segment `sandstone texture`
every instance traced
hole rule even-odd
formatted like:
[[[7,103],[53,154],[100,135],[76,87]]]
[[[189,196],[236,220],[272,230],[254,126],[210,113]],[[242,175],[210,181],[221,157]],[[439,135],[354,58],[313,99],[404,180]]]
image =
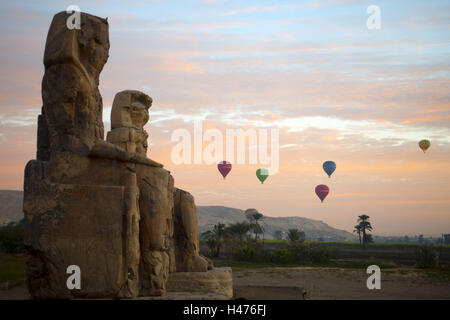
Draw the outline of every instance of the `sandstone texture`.
[[[198,229],[198,222],[195,203],[192,195],[180,189],[174,188],[174,180],[168,171],[162,168],[137,164],[129,166],[136,172],[138,185],[140,192],[139,204],[140,214],[140,243],[141,257],[140,280],[141,284],[140,295],[147,296],[155,296],[164,295],[166,291],[165,285],[168,278],[169,272],[206,272],[208,268],[208,261],[199,256]],[[143,128],[149,119],[149,111],[153,100],[144,93],[136,90],[126,90],[116,94],[111,113],[111,124],[112,129],[107,136],[107,141],[129,151],[136,152],[146,156],[147,152],[147,140],[148,134]]]
[[[24,189],[25,245],[28,254],[27,269],[27,282],[30,293],[34,298],[70,298],[77,297],[96,298],[100,297],[125,298],[137,296],[139,289],[139,268],[140,258],[139,235],[139,190],[135,173],[127,168],[126,159],[132,159],[131,164],[140,163],[153,164],[138,155],[120,149],[103,141],[102,99],[98,89],[99,75],[108,58],[109,42],[107,21],[85,13],[81,14],[82,30],[69,30],[66,26],[67,13],[63,12],[54,16],[47,38],[44,57],[45,72],[42,83],[43,108],[38,120],[37,160],[30,161],[25,168]],[[69,290],[66,284],[67,268],[75,264],[81,268],[81,289]],[[90,156],[94,149],[95,157]]]
[[[148,110],[151,106],[152,100],[149,96],[139,91],[131,90],[126,90],[116,94],[113,104],[111,116],[111,124],[112,130],[108,134],[106,140],[128,151],[135,152],[146,156],[148,144],[147,143],[148,135],[143,126],[148,122],[149,118]]]
[[[212,293],[221,294],[225,296],[229,299],[233,297],[232,276],[232,271],[230,267],[222,267],[218,268],[215,268],[206,272],[181,272],[171,273],[167,285],[167,292],[178,292],[185,291],[201,293]]]
[[[32,297],[38,299],[65,298],[134,298],[138,296],[165,296],[170,277],[186,277],[184,283],[188,286],[179,291],[187,291],[229,295],[229,283],[231,272],[212,270],[212,264],[198,253],[198,224],[194,198],[188,192],[174,188],[174,178],[162,165],[147,157],[148,135],[143,126],[148,122],[152,99],[147,94],[132,89],[116,93],[111,114],[111,129],[105,141],[102,118],[103,106],[98,86],[100,74],[108,58],[109,45],[108,22],[104,19],[81,12],[81,30],[66,27],[67,12],[62,12],[54,16],[47,38],[44,57],[45,73],[42,82],[42,111],[38,118],[37,160],[30,160],[25,169],[24,187],[25,242],[28,257],[26,274],[28,288]],[[67,267],[77,265],[81,271],[81,288],[67,288]]]
[[[168,171],[162,168],[156,168],[138,165],[136,169],[138,180],[138,185],[141,191],[141,196],[139,200],[139,204],[141,213],[140,230],[141,260],[142,267],[141,288],[140,295],[163,295],[165,292],[165,286],[168,277],[170,264],[169,253],[170,242],[174,232],[172,215],[173,209],[173,198],[174,180]]]
[[[189,193],[183,190],[176,188],[174,194],[174,212],[173,216],[174,226],[174,231],[173,242],[175,261],[175,270],[178,272],[206,272],[208,269],[208,261],[199,255],[198,222],[194,197]]]

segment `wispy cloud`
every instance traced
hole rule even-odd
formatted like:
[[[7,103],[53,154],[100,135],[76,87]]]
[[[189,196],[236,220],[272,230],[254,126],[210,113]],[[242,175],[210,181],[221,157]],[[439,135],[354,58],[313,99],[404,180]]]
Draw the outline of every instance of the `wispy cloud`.
[[[105,126],[107,131],[112,101],[115,93],[125,89],[137,89],[149,93],[154,99],[148,126],[150,150],[149,156],[163,163],[173,173],[177,185],[191,191],[199,204],[222,204],[241,208],[256,207],[268,215],[301,215],[325,221],[340,228],[351,229],[357,214],[364,212],[373,217],[377,232],[397,232],[392,221],[406,215],[411,223],[399,232],[442,232],[450,227],[447,187],[450,176],[450,81],[449,3],[440,1],[430,2],[412,1],[407,4],[387,1],[376,3],[382,8],[382,30],[366,30],[366,5],[358,1],[341,0],[305,1],[257,1],[246,2],[230,0],[164,1],[98,2],[79,0],[81,10],[109,18],[111,47],[109,60],[101,74],[100,89],[103,97]],[[24,165],[35,156],[36,117],[41,107],[42,58],[47,31],[53,14],[66,9],[58,1],[37,2],[3,1],[0,5],[0,139],[0,148],[4,151],[0,160],[0,187],[22,189]],[[216,128],[223,132],[228,128],[280,128],[280,172],[262,185],[255,185],[255,172],[258,167],[249,165],[235,166],[225,182],[221,180],[215,167],[206,165],[178,166],[171,163],[171,132],[177,128],[192,130],[194,120],[203,120],[205,128]],[[326,182],[333,191],[323,205],[315,196],[314,185]],[[333,178],[328,179],[321,168],[322,162],[331,158],[339,164]],[[423,138],[431,139],[432,145],[426,155],[419,150],[416,142]]]

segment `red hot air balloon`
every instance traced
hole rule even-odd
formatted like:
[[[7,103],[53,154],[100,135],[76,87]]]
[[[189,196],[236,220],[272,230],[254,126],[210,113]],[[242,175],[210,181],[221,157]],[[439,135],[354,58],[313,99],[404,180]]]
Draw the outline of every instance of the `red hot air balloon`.
[[[327,196],[329,192],[329,187],[325,185],[319,185],[315,187],[315,192],[321,201],[322,203]]]
[[[220,173],[222,174],[223,178],[224,179],[231,170],[232,168],[232,164],[230,162],[226,161],[220,161],[217,166]]]

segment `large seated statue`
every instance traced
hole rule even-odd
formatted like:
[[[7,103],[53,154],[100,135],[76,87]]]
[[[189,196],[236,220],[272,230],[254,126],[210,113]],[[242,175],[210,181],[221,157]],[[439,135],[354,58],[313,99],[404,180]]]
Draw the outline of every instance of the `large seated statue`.
[[[29,292],[35,298],[131,298],[141,295],[165,295],[169,272],[205,272],[212,267],[198,253],[198,228],[194,199],[189,193],[175,188],[172,176],[163,166],[147,157],[147,132],[143,129],[149,118],[148,112],[153,100],[142,92],[129,90],[118,93],[114,100],[111,117],[112,128],[105,142],[102,118],[102,98],[98,89],[100,73],[108,58],[109,44],[108,25],[107,20],[81,12],[81,30],[66,28],[67,12],[54,15],[47,38],[44,56],[45,73],[42,82],[42,111],[38,118],[37,159],[29,161],[25,169],[24,188],[25,242],[28,257],[26,273]],[[72,289],[67,286],[68,268],[74,265],[81,269],[81,288]]]
[[[201,271],[206,272],[208,268],[208,262],[198,254],[198,230],[197,219],[193,197],[187,192],[174,188],[174,181],[169,171],[161,168],[137,164],[134,167],[137,177],[137,181],[140,192],[139,204],[140,214],[140,238],[142,267],[141,272],[141,295],[159,295],[164,294],[169,271]],[[126,90],[116,94],[111,113],[111,130],[107,136],[107,141],[115,144],[127,150],[134,151],[146,156],[148,135],[144,128],[149,119],[149,109],[152,103],[152,99],[144,93],[134,90]],[[187,201],[180,200],[181,195],[191,198]]]
[[[137,186],[136,174],[127,168],[128,163],[140,163],[146,166],[161,166],[138,154],[124,150],[103,140],[102,99],[98,89],[99,75],[108,57],[109,44],[107,20],[81,13],[82,31],[66,27],[67,14],[63,12],[54,16],[47,38],[44,57],[45,72],[42,83],[43,108],[38,120],[38,143],[37,160],[30,161],[26,166],[24,184],[25,243],[28,254],[27,267],[28,289],[34,298],[111,297],[132,297],[138,295],[139,285],[138,273],[140,260],[139,239],[139,190]],[[70,290],[67,285],[67,267],[77,265],[81,271],[81,289]]]

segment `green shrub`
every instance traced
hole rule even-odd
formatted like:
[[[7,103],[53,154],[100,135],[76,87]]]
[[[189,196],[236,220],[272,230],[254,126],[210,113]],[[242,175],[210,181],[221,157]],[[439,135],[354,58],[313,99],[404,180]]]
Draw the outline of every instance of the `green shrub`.
[[[307,244],[297,243],[289,246],[288,248],[290,252],[292,257],[292,261],[299,264],[312,262],[315,263],[326,263],[333,259],[338,259],[338,250],[334,248],[329,248],[317,245],[313,243]]]
[[[257,260],[261,262],[265,262],[272,263],[273,261],[273,250],[269,250],[263,249],[265,250],[260,250],[257,255]]]
[[[273,251],[271,257],[272,255],[272,262],[277,263],[283,264],[287,264],[292,262],[292,257],[291,252],[285,249],[278,249],[274,251]]]
[[[20,253],[24,252],[24,232],[23,223],[22,221],[18,223],[11,223],[6,226],[0,227],[0,250],[6,253],[14,254],[16,253]]]
[[[305,263],[309,261],[309,255],[310,257],[309,250],[308,251],[309,246],[301,243],[291,243],[288,248],[289,252],[291,253],[292,259],[294,262],[299,263]]]
[[[6,282],[8,282],[8,289],[18,286],[23,284],[25,280],[25,255],[21,254],[6,254],[0,253],[0,291],[5,289]]]
[[[435,250],[434,250],[432,245],[426,244],[425,244],[416,248],[416,266],[419,268],[431,268],[437,266],[437,256]]]
[[[311,262],[316,263],[326,263],[330,261],[332,259],[336,259],[338,256],[337,252],[335,249],[316,247],[312,247],[310,252],[311,256]]]
[[[254,249],[248,246],[242,246],[244,247],[240,248],[239,249],[235,254],[235,259],[238,261],[251,261],[255,259],[255,253]]]

